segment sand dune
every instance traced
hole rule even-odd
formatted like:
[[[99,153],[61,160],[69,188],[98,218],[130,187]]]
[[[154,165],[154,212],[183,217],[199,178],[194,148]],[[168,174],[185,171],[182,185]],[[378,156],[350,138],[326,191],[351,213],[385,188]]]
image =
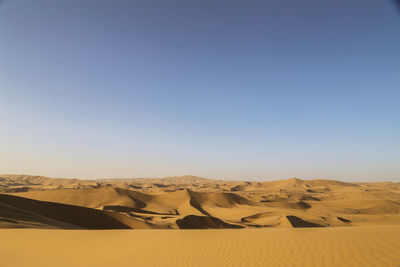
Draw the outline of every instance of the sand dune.
[[[35,200],[87,208],[91,212],[101,212],[130,228],[142,229],[153,228],[226,228],[230,225],[248,228],[273,227],[322,227],[400,224],[400,184],[387,182],[383,183],[349,183],[331,180],[303,180],[295,178],[268,182],[246,182],[210,180],[192,176],[176,177],[161,179],[126,179],[89,181],[73,179],[55,179],[43,177],[17,176],[0,176],[0,183],[7,194]],[[12,221],[3,212],[3,219]],[[71,224],[68,220],[60,220],[64,223]]]
[[[135,221],[135,219],[127,218],[124,220],[120,219],[128,216],[121,214],[115,217],[115,214],[104,211],[78,206],[68,205],[52,202],[41,201],[4,194],[0,194],[0,227],[14,227],[19,228],[25,225],[32,226],[29,223],[39,224],[43,228],[47,226],[51,228],[56,228],[109,229],[131,229],[129,225],[135,225],[135,222],[125,223],[131,221]],[[6,226],[2,225],[2,222],[7,222]],[[146,228],[141,225],[141,228]]]
[[[94,231],[54,230],[49,231],[36,229],[0,230],[0,264],[5,267],[18,266],[102,266],[317,266],[374,266],[397,267],[400,263],[400,226],[365,226],[363,227],[350,227],[278,229],[233,229],[211,230],[138,230],[131,231],[123,230]]]
[[[17,208],[11,205],[8,205],[0,201],[0,228],[51,228],[74,229],[79,227],[58,221],[52,219],[34,212],[27,210]]]
[[[107,188],[91,189],[71,189],[39,190],[20,193],[15,193],[15,195],[33,199],[60,203],[74,205],[83,206],[93,208],[101,208],[104,206],[124,206],[134,208],[140,208],[145,205],[140,200],[130,196],[129,194],[125,194],[118,188],[105,187]]]

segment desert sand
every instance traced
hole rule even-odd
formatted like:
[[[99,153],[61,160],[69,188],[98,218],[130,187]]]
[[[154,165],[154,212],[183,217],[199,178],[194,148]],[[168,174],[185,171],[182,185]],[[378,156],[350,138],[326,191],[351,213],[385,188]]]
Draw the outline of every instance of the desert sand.
[[[400,266],[400,183],[392,182],[368,183],[350,183],[332,180],[303,180],[295,178],[267,182],[214,180],[191,176],[161,178],[81,180],[75,179],[62,179],[23,175],[0,175],[0,248],[0,266],[334,266]]]
[[[213,230],[104,230],[97,231],[80,230],[62,230],[12,229],[0,230],[0,258],[1,266],[159,266],[399,266],[400,260],[400,226],[365,226],[354,227],[279,229],[247,229],[235,230],[231,229]]]

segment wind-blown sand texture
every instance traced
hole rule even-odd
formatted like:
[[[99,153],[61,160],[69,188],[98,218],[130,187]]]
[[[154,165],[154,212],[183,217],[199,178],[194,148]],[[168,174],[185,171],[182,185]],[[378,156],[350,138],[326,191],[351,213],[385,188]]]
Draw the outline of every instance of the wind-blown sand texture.
[[[70,230],[6,229],[0,230],[0,260],[1,266],[118,266],[319,266],[400,266],[400,226],[363,226],[356,227],[309,228],[293,229],[246,229],[236,230],[232,229],[216,230],[114,230],[89,231],[85,230]]]

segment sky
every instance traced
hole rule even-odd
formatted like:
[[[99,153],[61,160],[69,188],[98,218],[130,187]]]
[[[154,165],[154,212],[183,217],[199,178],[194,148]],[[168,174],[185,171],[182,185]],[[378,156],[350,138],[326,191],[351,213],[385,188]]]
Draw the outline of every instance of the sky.
[[[400,181],[400,13],[393,1],[371,0],[339,0],[331,1],[309,0],[201,0],[113,0],[2,0],[0,4],[0,174],[28,174],[58,177],[96,178],[121,177],[160,177],[190,174],[204,177],[224,179],[269,180],[296,177],[306,179],[320,178],[353,181]]]

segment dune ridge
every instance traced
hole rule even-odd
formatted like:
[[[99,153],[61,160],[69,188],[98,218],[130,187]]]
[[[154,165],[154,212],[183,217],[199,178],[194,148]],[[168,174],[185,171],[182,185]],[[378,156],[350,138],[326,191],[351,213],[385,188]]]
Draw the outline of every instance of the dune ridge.
[[[400,183],[383,182],[379,183],[349,183],[332,180],[304,180],[293,178],[284,180],[263,182],[211,180],[194,176],[136,179],[110,179],[88,180],[50,178],[39,176],[14,175],[0,175],[0,228],[17,228],[21,227],[58,228],[67,229],[79,227],[89,229],[106,228],[165,229],[254,228],[272,227],[283,228],[356,226],[371,225],[400,225]],[[87,216],[85,220],[90,221],[97,216],[103,216],[107,222],[103,225],[92,225],[72,219],[83,213]],[[72,214],[63,217],[55,214]]]

